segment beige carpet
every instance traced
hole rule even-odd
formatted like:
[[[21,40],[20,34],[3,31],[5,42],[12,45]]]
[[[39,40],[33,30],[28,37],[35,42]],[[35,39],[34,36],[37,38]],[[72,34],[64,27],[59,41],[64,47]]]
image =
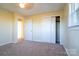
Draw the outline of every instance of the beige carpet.
[[[0,56],[67,56],[67,54],[65,50],[62,45],[54,44],[47,43],[43,43],[28,41],[24,41],[19,43],[13,44],[9,44],[2,46],[0,46]]]

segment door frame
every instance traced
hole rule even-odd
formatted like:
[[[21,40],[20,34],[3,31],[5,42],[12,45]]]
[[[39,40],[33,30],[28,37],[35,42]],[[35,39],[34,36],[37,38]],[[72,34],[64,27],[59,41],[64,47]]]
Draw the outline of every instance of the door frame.
[[[24,40],[24,24],[23,19],[19,18],[17,21],[17,42],[20,42]],[[21,23],[22,28],[21,31],[22,29],[21,33],[22,31],[21,36],[20,38],[18,38],[18,22],[21,21],[22,25]]]

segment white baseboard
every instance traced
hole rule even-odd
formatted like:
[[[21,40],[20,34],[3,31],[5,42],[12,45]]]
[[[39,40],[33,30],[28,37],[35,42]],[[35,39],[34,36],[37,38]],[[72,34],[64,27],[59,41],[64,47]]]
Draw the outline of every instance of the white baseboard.
[[[68,56],[70,56],[70,53],[67,51],[69,50],[64,47],[64,49],[65,49]]]
[[[76,56],[77,54],[77,53],[76,49],[71,49],[73,48],[69,49],[68,49],[64,47],[69,57],[70,56]]]
[[[0,46],[7,45],[5,44],[13,43],[11,42],[4,42],[6,43],[1,43]]]
[[[12,43],[18,43],[16,42],[12,41],[14,42],[10,41],[8,42],[0,43],[0,47],[1,46]]]

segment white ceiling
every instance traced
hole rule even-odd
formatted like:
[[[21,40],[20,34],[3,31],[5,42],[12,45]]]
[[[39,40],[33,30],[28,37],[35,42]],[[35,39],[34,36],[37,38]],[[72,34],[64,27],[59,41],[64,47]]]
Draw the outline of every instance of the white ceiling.
[[[30,15],[32,15],[46,12],[51,11],[55,11],[59,10],[63,8],[65,4],[63,3],[35,3],[33,4],[33,8],[31,9],[26,9],[20,8],[16,6],[16,3],[0,3],[0,7],[12,12],[15,12],[25,16]]]

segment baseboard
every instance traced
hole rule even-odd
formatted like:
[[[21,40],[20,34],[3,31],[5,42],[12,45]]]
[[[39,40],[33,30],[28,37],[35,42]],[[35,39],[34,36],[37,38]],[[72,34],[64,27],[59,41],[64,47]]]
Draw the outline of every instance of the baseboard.
[[[69,49],[68,49],[64,47],[69,57],[70,56],[77,56],[77,52],[76,49],[71,49],[73,48]]]
[[[65,50],[68,56],[70,56],[70,53],[67,51],[69,50],[64,47]]]
[[[6,43],[1,43],[0,46],[7,45],[5,44],[13,43],[11,42],[4,42]]]

